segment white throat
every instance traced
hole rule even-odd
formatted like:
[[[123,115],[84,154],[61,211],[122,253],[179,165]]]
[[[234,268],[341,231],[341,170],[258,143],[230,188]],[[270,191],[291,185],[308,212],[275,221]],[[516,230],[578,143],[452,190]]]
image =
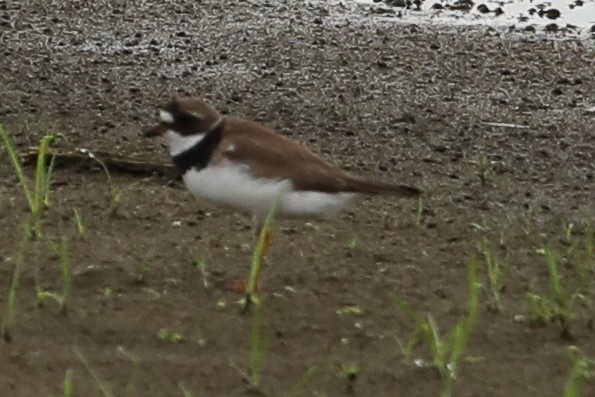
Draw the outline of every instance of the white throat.
[[[167,136],[169,143],[170,152],[172,156],[179,154],[192,147],[196,144],[203,140],[206,134],[195,134],[187,136],[184,136],[173,130],[167,130]]]

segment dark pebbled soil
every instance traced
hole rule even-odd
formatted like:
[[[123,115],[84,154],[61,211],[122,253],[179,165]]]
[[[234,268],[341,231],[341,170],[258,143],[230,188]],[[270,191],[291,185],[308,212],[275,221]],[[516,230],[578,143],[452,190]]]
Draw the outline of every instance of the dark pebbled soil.
[[[34,146],[51,127],[63,134],[58,147],[103,150],[137,159],[169,161],[163,142],[142,140],[139,130],[156,119],[156,106],[173,95],[188,94],[206,98],[224,112],[259,120],[349,169],[375,179],[416,184],[425,190],[427,212],[418,226],[416,201],[370,198],[326,223],[280,221],[273,226],[275,235],[263,284],[263,331],[268,344],[262,376],[263,395],[344,396],[436,396],[442,388],[435,371],[406,364],[396,340],[407,341],[414,324],[389,298],[390,292],[406,300],[421,313],[432,313],[444,333],[465,313],[467,302],[467,263],[486,239],[495,255],[508,265],[500,312],[489,311],[488,294],[482,293],[479,319],[454,391],[457,396],[561,396],[570,372],[569,343],[595,358],[594,314],[585,303],[576,305],[576,317],[570,322],[571,342],[561,338],[558,324],[532,325],[524,305],[528,291],[550,294],[547,269],[536,250],[548,242],[559,253],[568,290],[579,290],[573,265],[588,257],[569,253],[564,224],[572,223],[578,253],[585,244],[587,223],[595,221],[595,116],[587,110],[595,105],[594,41],[551,40],[544,36],[513,36],[487,28],[455,29],[394,25],[354,14],[346,15],[340,6],[255,1],[81,2],[33,0],[0,2],[0,117],[19,149]],[[194,199],[179,182],[156,176],[144,179],[124,174],[112,174],[113,185],[123,191],[118,209],[111,214],[110,187],[100,169],[57,168],[53,180],[52,203],[45,219],[45,235],[54,240],[67,237],[74,274],[68,316],[61,316],[53,300],[38,308],[35,297],[36,280],[49,292],[61,289],[59,262],[46,239],[28,242],[12,342],[0,344],[0,396],[60,395],[66,371],[71,367],[76,396],[101,396],[100,383],[120,396],[182,396],[181,384],[197,396],[248,395],[251,317],[240,313],[237,294],[216,286],[206,289],[194,262],[202,258],[218,280],[247,277],[253,236],[250,218]],[[27,205],[4,149],[0,155],[0,301],[3,313]],[[361,372],[352,387],[339,374],[339,365],[356,365]],[[186,341],[176,344],[157,337],[160,329],[182,334]],[[361,316],[337,316],[337,309],[354,304],[364,310]],[[492,161],[484,186],[478,177],[482,157]],[[81,212],[88,232],[78,235],[73,210]],[[580,291],[592,300],[593,273]],[[431,360],[422,346],[413,357]],[[479,260],[482,283],[487,287],[483,260]],[[595,395],[594,385],[586,385],[583,396]],[[120,348],[138,359],[137,368]]]

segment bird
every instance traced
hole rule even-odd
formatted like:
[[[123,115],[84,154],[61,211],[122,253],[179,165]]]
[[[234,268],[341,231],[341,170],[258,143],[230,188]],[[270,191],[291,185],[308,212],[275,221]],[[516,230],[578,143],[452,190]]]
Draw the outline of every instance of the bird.
[[[157,124],[143,130],[143,135],[147,137],[163,136],[167,138],[171,158],[182,177],[184,184],[194,196],[252,215],[260,229],[272,205],[278,202],[277,217],[312,219],[327,219],[333,217],[359,197],[369,195],[386,195],[413,198],[419,197],[423,191],[413,186],[380,182],[356,175],[328,162],[297,141],[279,134],[260,123],[243,118],[223,115],[212,105],[201,99],[193,97],[174,97],[159,108],[159,120]]]

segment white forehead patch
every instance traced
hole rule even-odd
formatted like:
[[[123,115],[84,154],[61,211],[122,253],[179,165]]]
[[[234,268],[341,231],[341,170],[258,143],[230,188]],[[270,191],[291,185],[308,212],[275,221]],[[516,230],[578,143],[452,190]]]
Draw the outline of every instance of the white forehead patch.
[[[174,119],[172,114],[169,112],[164,110],[160,110],[160,120],[165,123],[173,123]]]

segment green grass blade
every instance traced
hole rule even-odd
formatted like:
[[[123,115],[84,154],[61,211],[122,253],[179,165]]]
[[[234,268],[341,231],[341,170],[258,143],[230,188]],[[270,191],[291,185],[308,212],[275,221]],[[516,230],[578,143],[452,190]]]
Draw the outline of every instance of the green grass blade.
[[[79,149],[80,153],[87,155],[89,158],[98,163],[103,170],[106,176],[111,198],[111,203],[110,214],[113,215],[117,214],[120,204],[120,202],[123,191],[114,185],[108,168],[105,163],[92,152],[87,149]],[[137,181],[130,185],[132,186],[142,181]]]
[[[426,212],[425,209],[424,204],[423,197],[419,197],[417,205],[416,218],[416,223],[419,227],[423,224],[424,220],[424,216]]]
[[[469,293],[468,306],[467,329],[470,330],[474,325],[478,315],[479,311],[479,297],[482,286],[479,281],[478,274],[478,266],[476,258],[472,258],[469,263],[468,274],[468,285]]]
[[[307,371],[298,381],[288,392],[284,394],[284,397],[291,397],[301,395],[305,395],[308,385],[312,380],[317,371],[315,367],[310,367]]]
[[[65,378],[63,384],[64,397],[74,397],[73,375],[73,371],[70,367],[66,372],[65,374]]]
[[[51,159],[50,164],[47,171],[45,185],[45,193],[43,201],[44,207],[48,208],[51,204],[50,200],[51,184],[51,177],[52,177],[55,166],[56,160],[56,155],[54,154]]]
[[[548,245],[544,250],[546,264],[548,269],[551,285],[554,292],[554,295],[558,303],[565,306],[567,299],[566,293],[562,284],[561,277],[558,267],[557,260],[553,251]]]
[[[503,286],[503,279],[505,275],[504,267],[500,260],[492,253],[492,250],[490,245],[485,238],[481,246],[481,252],[483,256],[484,262],[487,268],[487,277],[490,299],[490,304],[492,305],[492,309],[499,312],[501,308],[500,301],[500,292]]]
[[[258,276],[261,270],[263,253],[265,248],[267,236],[270,230],[272,223],[277,212],[283,195],[284,195],[287,189],[284,185],[279,192],[268,213],[262,226],[257,244],[253,254],[247,290],[246,291],[249,296],[253,295],[257,287],[258,280]]]
[[[406,315],[410,317],[415,324],[415,328],[405,346],[404,346],[397,340],[405,359],[406,363],[411,364],[413,361],[412,356],[413,350],[419,341],[420,337],[425,337],[427,325],[421,315],[405,300],[389,292],[389,296],[393,301]]]
[[[34,213],[36,213],[42,209],[45,196],[45,191],[47,186],[46,171],[46,156],[50,141],[51,136],[46,136],[42,138],[38,151],[36,167],[34,189]]]
[[[33,197],[30,190],[29,184],[29,180],[24,173],[22,165],[14,148],[14,146],[9,136],[2,123],[0,123],[0,136],[8,153],[11,162],[17,174],[20,183],[27,200],[30,210],[33,211],[34,207],[34,202]]]
[[[100,389],[104,397],[115,397],[115,395],[109,386],[100,378],[98,374],[90,365],[90,364],[86,358],[79,350],[75,348],[74,351],[80,360],[84,365],[95,381]]]
[[[132,368],[126,387],[124,396],[127,397],[138,396],[137,388],[139,368],[139,360],[134,354],[127,352],[123,347],[118,347],[119,352],[127,356],[131,360],[132,364]]]
[[[255,389],[259,389],[261,384],[261,377],[267,345],[262,333],[262,305],[256,305],[253,311],[252,316],[251,347],[251,363],[250,386]]]
[[[193,397],[193,394],[183,383],[179,383],[178,386],[184,397]]]
[[[478,282],[478,267],[477,260],[474,256],[469,262],[468,275],[468,287],[469,291],[468,300],[467,317],[455,327],[452,335],[453,339],[450,357],[449,361],[453,367],[453,373],[456,378],[458,364],[463,358],[470,335],[475,325],[479,310],[479,297],[482,285]]]
[[[446,358],[447,349],[440,334],[440,331],[432,315],[427,313],[427,319],[424,325],[424,329],[427,340],[432,352],[433,358],[433,365],[440,373],[442,377],[446,376],[445,371],[447,370],[446,365],[447,365]]]
[[[408,315],[417,324],[421,323],[423,321],[421,316],[414,310],[408,302],[401,298],[391,293],[392,294],[389,294],[390,297],[396,305]]]
[[[449,373],[452,378],[456,378],[458,374],[458,365],[461,359],[463,358],[467,340],[467,333],[465,321],[464,321],[457,324],[449,336],[450,338],[451,349],[449,359],[450,369]]]
[[[15,323],[18,297],[18,290],[20,283],[20,277],[24,267],[24,257],[27,243],[29,239],[30,227],[30,221],[28,217],[23,226],[22,236],[17,256],[15,262],[11,283],[3,318],[2,331],[4,340],[8,342],[12,339],[12,329]]]
[[[111,175],[107,167],[103,161],[97,157],[96,158],[95,154],[90,151],[86,149],[79,149],[79,151],[83,154],[85,154],[90,158],[98,163],[103,170],[107,178],[107,183],[111,186],[112,182]]]
[[[68,303],[70,299],[71,290],[72,282],[72,273],[70,261],[68,242],[66,238],[63,236],[59,250],[60,264],[62,279],[61,307],[61,312],[66,312]]]
[[[585,254],[580,267],[580,271],[583,284],[589,285],[591,281],[591,276],[595,268],[595,231],[591,223],[588,223],[586,227],[585,234],[585,243],[584,241]]]
[[[78,232],[81,236],[85,234],[87,229],[83,216],[79,209],[75,208],[74,211],[75,220]]]
[[[55,139],[55,134],[47,134],[42,139],[38,151],[34,184],[33,201],[33,206],[32,210],[34,217],[34,226],[36,235],[41,237],[41,215],[46,207],[46,203],[49,203],[49,185],[51,174],[46,166],[47,153],[51,144]]]

